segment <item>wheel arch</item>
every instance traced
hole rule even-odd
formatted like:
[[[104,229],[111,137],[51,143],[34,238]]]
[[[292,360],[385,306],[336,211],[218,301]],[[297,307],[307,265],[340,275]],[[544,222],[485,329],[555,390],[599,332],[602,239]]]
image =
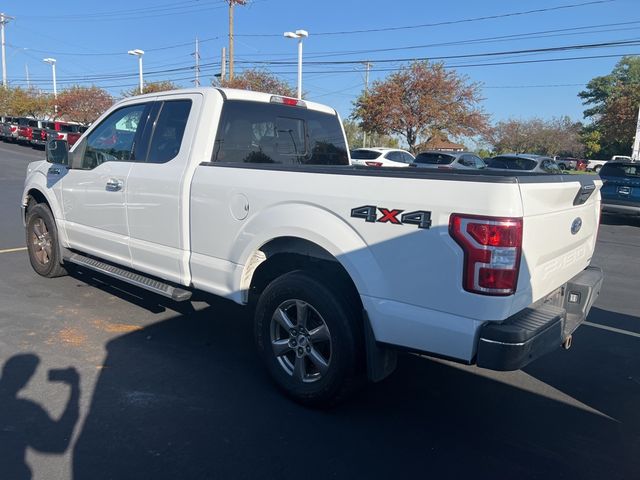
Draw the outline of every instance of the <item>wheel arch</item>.
[[[26,217],[28,210],[30,206],[31,200],[34,200],[36,204],[44,203],[53,212],[50,201],[42,191],[37,188],[30,188],[26,193],[23,201],[25,206],[25,216],[24,220],[26,221]]]
[[[343,288],[347,289],[346,293],[356,297],[359,303],[359,289],[347,268],[329,251],[311,240],[293,236],[282,236],[270,240],[254,251],[246,264],[242,274],[240,291],[244,292],[243,302],[248,303],[259,295],[272,280],[286,273],[297,270],[304,270],[322,275],[333,274],[335,279],[341,283]]]

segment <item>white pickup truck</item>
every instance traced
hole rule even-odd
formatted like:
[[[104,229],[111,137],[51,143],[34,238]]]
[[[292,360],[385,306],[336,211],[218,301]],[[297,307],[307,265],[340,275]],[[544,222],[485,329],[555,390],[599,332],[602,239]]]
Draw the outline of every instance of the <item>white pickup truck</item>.
[[[584,319],[598,295],[603,277],[601,270],[590,265],[599,223],[601,181],[595,176],[358,167],[350,164],[344,132],[335,110],[319,104],[266,94],[225,89],[205,88],[145,95],[127,99],[110,108],[68,152],[64,141],[49,142],[46,159],[28,166],[22,205],[30,263],[38,274],[48,277],[62,276],[68,263],[90,269],[183,302],[196,290],[209,292],[255,308],[255,336],[259,350],[274,381],[295,400],[312,405],[332,403],[343,398],[365,379],[380,380],[394,370],[397,349],[426,353],[490,369],[514,370],[557,348],[570,345],[572,333]]]

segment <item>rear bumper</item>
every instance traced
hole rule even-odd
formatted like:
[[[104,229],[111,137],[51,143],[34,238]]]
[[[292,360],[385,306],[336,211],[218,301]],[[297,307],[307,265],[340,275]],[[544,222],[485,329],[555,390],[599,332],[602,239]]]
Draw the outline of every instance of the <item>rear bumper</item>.
[[[585,319],[599,294],[603,280],[603,271],[597,267],[588,267],[547,298],[543,302],[529,307],[499,323],[489,323],[480,328],[476,361],[477,365],[487,369],[504,371],[520,369],[536,359],[560,347]]]

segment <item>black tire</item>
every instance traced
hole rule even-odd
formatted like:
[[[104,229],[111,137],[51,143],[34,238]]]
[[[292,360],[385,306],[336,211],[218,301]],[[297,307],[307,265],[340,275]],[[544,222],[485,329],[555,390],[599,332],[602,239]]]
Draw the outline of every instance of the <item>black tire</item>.
[[[600,169],[601,169],[601,165],[596,165],[593,170],[595,173],[599,173]]]
[[[277,278],[268,285],[259,298],[255,314],[255,334],[257,346],[269,372],[276,383],[289,397],[302,404],[315,407],[330,407],[342,401],[364,383],[364,356],[361,314],[356,301],[342,296],[343,289],[332,290],[328,285],[337,283],[333,280],[319,280],[302,271],[294,271]],[[290,320],[295,322],[292,334],[282,327],[281,320],[276,320],[276,313],[294,307]],[[307,323],[301,327],[298,318],[298,304],[285,307],[292,301],[307,305]],[[277,355],[273,348],[278,348],[274,341],[276,331],[286,337],[275,341],[287,343],[289,349],[286,354]],[[319,332],[319,323],[324,323],[328,330],[325,334],[330,340],[313,340],[314,332]],[[322,373],[318,364],[318,354],[328,362]],[[307,353],[301,358],[300,345],[306,345]],[[297,339],[299,340],[296,348],[290,348],[291,342]],[[298,361],[302,362],[302,377],[298,368]],[[306,334],[307,343],[302,343]]]
[[[36,204],[27,210],[26,241],[29,258],[32,268],[40,275],[44,277],[51,278],[62,276],[66,274],[60,255],[59,243],[56,224],[50,209],[44,204]]]

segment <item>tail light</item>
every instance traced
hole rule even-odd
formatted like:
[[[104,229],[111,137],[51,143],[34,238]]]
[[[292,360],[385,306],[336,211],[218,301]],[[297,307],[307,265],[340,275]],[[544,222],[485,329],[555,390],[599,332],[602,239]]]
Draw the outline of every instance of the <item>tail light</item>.
[[[11,132],[15,132],[17,130],[17,126],[11,126]]]
[[[507,218],[451,214],[449,228],[450,235],[460,246],[464,252],[463,286],[465,290],[474,293],[497,296],[504,296],[513,294],[516,290],[520,263],[522,244],[522,218]]]
[[[64,138],[64,134],[60,133],[57,134],[57,139],[63,140]]]
[[[383,163],[381,162],[369,161],[365,161],[366,166],[379,167],[383,166]]]
[[[274,103],[289,106],[294,106],[306,108],[306,104],[304,101],[297,99],[288,97],[278,96],[271,96],[270,101],[272,103]]]
[[[47,138],[47,134],[45,130],[41,130],[40,136],[42,140],[46,140]]]

